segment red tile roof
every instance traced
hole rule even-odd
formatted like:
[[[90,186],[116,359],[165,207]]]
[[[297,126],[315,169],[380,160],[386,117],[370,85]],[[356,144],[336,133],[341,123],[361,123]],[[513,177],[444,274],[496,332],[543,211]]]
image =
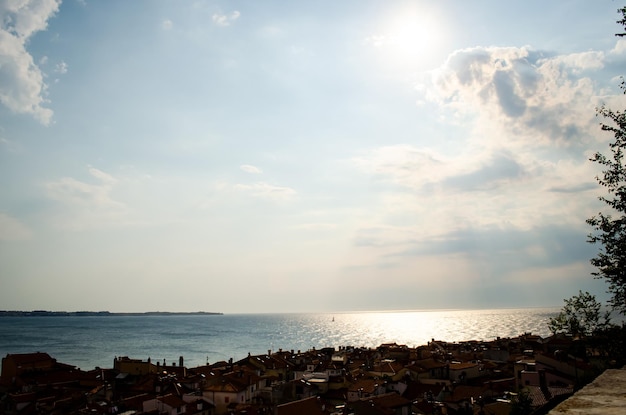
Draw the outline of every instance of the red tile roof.
[[[13,361],[17,365],[29,365],[35,363],[44,362],[49,361],[47,362],[53,363],[57,361],[46,353],[36,352],[37,353],[13,354],[9,354],[3,359],[9,359]]]
[[[276,411],[276,415],[326,415],[330,413],[330,406],[324,404],[321,400],[315,397],[308,398],[277,406]]]
[[[172,408],[178,408],[186,406],[186,402],[184,400],[177,396],[171,394],[160,397],[157,398],[157,399]]]

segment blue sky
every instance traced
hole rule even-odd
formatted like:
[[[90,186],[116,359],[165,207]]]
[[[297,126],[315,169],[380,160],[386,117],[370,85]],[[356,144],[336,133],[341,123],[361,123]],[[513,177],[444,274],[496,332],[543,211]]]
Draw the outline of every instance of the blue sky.
[[[589,261],[599,248],[586,243],[587,219],[604,208],[596,198],[604,192],[594,179],[600,170],[587,159],[597,150],[608,152],[609,137],[600,131],[595,108],[603,103],[620,110],[626,103],[618,87],[626,62],[626,40],[616,37],[619,3],[610,0],[556,2],[438,1],[126,1],[4,1],[0,14],[0,309],[271,312],[556,306],[582,288],[605,300],[605,283],[592,279]]]

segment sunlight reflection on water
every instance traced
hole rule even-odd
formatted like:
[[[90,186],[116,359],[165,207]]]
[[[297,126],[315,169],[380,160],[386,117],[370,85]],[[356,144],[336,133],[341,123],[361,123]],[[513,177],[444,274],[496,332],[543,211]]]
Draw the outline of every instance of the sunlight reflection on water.
[[[547,320],[558,313],[558,308],[529,309],[368,312],[325,314],[262,314],[147,316],[68,317],[3,317],[0,321],[0,356],[13,353],[47,352],[60,361],[84,368],[111,367],[114,356],[128,356],[132,358],[175,361],[182,355],[188,367],[231,358],[238,360],[249,354],[261,354],[271,350],[307,350],[314,348],[346,346],[365,347],[376,347],[384,343],[397,343],[413,347],[425,344],[433,338],[451,342],[470,340],[492,340],[498,337],[513,337],[528,332],[545,337],[549,335]]]
[[[329,344],[375,347],[383,343],[393,342],[414,346],[425,344],[433,338],[453,342],[469,340],[492,340],[498,337],[512,337],[528,332],[542,336],[548,336],[547,319],[555,314],[559,309],[547,308],[545,309],[477,310],[418,311],[351,313],[337,314],[329,318],[332,324],[329,329],[328,338],[320,339]]]

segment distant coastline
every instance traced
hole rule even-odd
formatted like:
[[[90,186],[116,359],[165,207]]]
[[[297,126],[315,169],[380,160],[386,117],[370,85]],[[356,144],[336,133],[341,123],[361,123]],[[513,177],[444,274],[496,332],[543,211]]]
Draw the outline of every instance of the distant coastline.
[[[206,312],[202,311],[192,312],[164,312],[160,311],[146,312],[120,312],[98,311],[50,311],[44,310],[22,311],[7,311],[0,310],[0,317],[39,317],[76,316],[153,316],[186,315],[224,315],[220,312]]]

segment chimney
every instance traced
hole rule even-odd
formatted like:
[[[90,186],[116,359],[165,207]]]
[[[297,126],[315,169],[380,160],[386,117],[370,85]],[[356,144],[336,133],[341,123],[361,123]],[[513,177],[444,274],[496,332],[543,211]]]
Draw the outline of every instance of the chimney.
[[[184,366],[184,360],[183,356],[180,356],[179,359],[179,366],[182,367]]]

